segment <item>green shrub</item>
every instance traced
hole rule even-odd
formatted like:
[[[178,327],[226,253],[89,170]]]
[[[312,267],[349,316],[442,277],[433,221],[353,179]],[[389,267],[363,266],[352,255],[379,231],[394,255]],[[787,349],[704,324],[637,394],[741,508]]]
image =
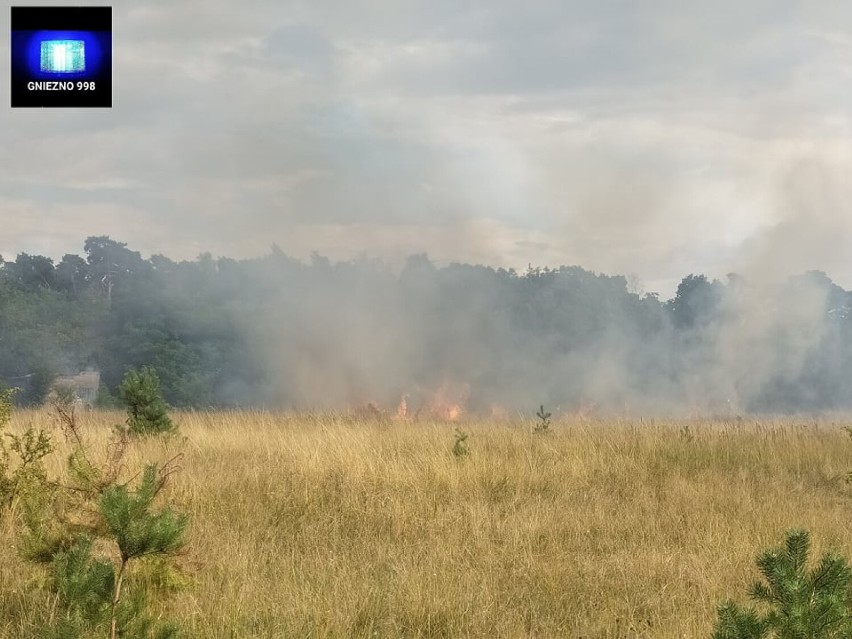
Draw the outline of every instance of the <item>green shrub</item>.
[[[47,480],[43,459],[53,451],[53,445],[48,435],[42,430],[38,430],[30,426],[21,434],[3,432],[11,417],[13,403],[14,389],[0,391],[0,506],[5,510],[23,493],[41,490],[45,487]]]
[[[176,427],[168,415],[166,404],[161,395],[159,379],[154,368],[144,367],[139,371],[129,371],[125,376],[119,388],[119,396],[127,408],[127,425],[130,433],[134,435],[146,435],[175,432]]]
[[[452,449],[453,455],[457,458],[461,458],[466,456],[470,453],[468,441],[467,442],[469,434],[456,427],[455,432],[455,441]]]
[[[157,621],[147,613],[150,597],[163,591],[157,584],[167,581],[155,577],[171,568],[168,561],[183,545],[189,518],[167,506],[157,507],[155,501],[171,476],[178,470],[179,454],[163,465],[148,464],[129,481],[120,482],[118,477],[126,471],[124,460],[129,442],[127,427],[116,427],[105,458],[93,454],[76,419],[73,403],[57,395],[52,405],[63,432],[74,448],[67,461],[67,481],[48,483],[48,489],[29,495],[23,502],[24,531],[21,537],[21,553],[25,558],[46,565],[54,610],[42,635],[51,639],[89,637],[131,637],[139,639],[163,639],[176,636],[176,625]],[[139,564],[142,570],[127,571],[130,564]]]
[[[176,637],[176,627],[170,623],[157,623],[146,614],[148,591],[143,582],[128,572],[129,563],[145,558],[169,556],[182,547],[188,518],[167,508],[154,510],[153,502],[163,484],[163,477],[156,465],[150,464],[145,469],[141,481],[134,491],[123,484],[111,485],[104,490],[98,501],[97,519],[90,527],[90,532],[77,534],[67,548],[60,549],[50,557],[52,590],[55,594],[60,613],[54,625],[46,629],[48,636],[61,637],[96,636],[151,638]],[[97,553],[94,546],[99,540],[101,547]],[[114,547],[114,551],[106,550],[103,545]]]
[[[809,571],[806,567],[810,546],[809,534],[803,530],[792,530],[787,533],[785,548],[767,550],[758,558],[757,564],[766,582],[756,582],[749,591],[750,597],[761,605],[762,610],[741,607],[732,601],[727,601],[718,608],[718,619],[712,639],[846,639],[852,636],[852,570],[844,558],[831,553],[825,554],[816,567]]]

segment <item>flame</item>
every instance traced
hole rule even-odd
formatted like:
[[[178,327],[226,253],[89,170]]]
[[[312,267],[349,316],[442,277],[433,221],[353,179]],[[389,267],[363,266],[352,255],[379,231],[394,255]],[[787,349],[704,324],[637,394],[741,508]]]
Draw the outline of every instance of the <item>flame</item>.
[[[396,410],[396,419],[401,420],[408,420],[408,405],[407,401],[410,395],[404,394],[401,398]]]
[[[468,384],[456,385],[452,384],[449,380],[445,380],[439,388],[434,393],[431,401],[429,402],[428,413],[434,418],[450,421],[456,421],[460,419],[465,412],[464,405],[468,400],[470,396],[470,387]]]
[[[376,401],[370,401],[359,404],[351,411],[361,419],[370,419],[402,421],[416,420],[421,416],[428,418],[454,422],[459,420],[467,412],[465,407],[470,395],[470,388],[469,384],[455,385],[446,380],[437,390],[430,392],[419,389],[418,395],[422,398],[417,409],[412,413],[410,403],[411,395],[407,393],[402,394],[395,409],[384,410]]]

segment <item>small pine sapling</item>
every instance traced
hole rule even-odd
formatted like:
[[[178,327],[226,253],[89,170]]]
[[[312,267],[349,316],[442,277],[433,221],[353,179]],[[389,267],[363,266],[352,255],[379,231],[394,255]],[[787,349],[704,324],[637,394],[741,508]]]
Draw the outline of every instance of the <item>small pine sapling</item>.
[[[66,532],[65,539],[48,553],[34,554],[31,549],[38,548],[30,543],[30,559],[50,564],[51,584],[58,611],[49,631],[58,637],[102,634],[112,639],[127,636],[158,639],[177,636],[175,624],[155,622],[146,612],[149,602],[149,588],[139,576],[128,571],[130,564],[143,560],[153,561],[168,559],[183,547],[189,518],[167,507],[154,509],[154,500],[175,468],[150,464],[145,467],[139,485],[133,490],[126,484],[113,484],[104,489],[96,503],[96,510],[88,521],[77,520]]]
[[[539,420],[534,429],[534,433],[541,434],[549,433],[551,424],[550,419],[552,417],[552,413],[546,412],[543,405],[541,405],[539,410],[536,414],[536,416]]]
[[[183,545],[189,518],[167,506],[156,508],[155,501],[173,474],[179,471],[180,454],[162,465],[150,464],[128,481],[119,482],[126,469],[123,462],[129,443],[128,427],[115,427],[106,455],[93,455],[75,415],[73,404],[58,396],[53,403],[54,413],[67,440],[73,447],[67,463],[69,484],[52,483],[52,491],[27,500],[23,518],[27,528],[21,543],[22,554],[31,561],[47,564],[54,601],[46,637],[102,636],[159,639],[176,636],[176,625],[156,622],[147,613],[150,595],[163,591],[158,584],[145,576],[145,568],[165,574],[174,555]],[[129,566],[137,564],[141,570],[128,571]]]
[[[104,521],[109,538],[118,546],[119,560],[116,570],[110,613],[110,638],[115,639],[119,617],[119,607],[122,601],[122,589],[129,562],[146,556],[172,554],[183,546],[188,520],[187,516],[175,512],[167,507],[157,511],[152,510],[153,501],[164,485],[171,471],[164,468],[160,473],[154,463],[145,467],[140,485],[132,492],[124,485],[110,485],[103,491],[99,503],[99,511]]]
[[[455,441],[452,449],[453,455],[457,458],[461,458],[467,456],[470,452],[468,441],[469,434],[458,428],[455,428]]]
[[[809,534],[803,530],[792,530],[787,533],[785,548],[765,551],[758,559],[757,564],[766,583],[757,582],[749,590],[750,597],[768,610],[764,615],[752,608],[744,608],[729,600],[719,606],[717,622],[712,639],[762,639],[772,637],[780,639],[844,639],[852,636],[852,570],[845,559],[832,553],[825,554],[816,567],[809,571],[806,567],[810,546]]]
[[[144,367],[139,371],[129,371],[124,377],[119,389],[119,397],[127,408],[127,425],[131,435],[146,435],[167,434],[175,432],[176,428],[168,414],[166,405],[160,390],[160,382],[155,369],[148,367]]]

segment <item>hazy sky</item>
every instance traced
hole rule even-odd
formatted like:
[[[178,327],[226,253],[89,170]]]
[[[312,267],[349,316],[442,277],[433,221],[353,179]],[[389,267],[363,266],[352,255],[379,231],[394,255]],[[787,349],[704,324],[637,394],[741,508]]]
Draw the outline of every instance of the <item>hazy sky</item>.
[[[719,0],[715,2],[627,1],[410,1],[148,0],[114,7],[114,106],[111,110],[3,109],[0,124],[0,254],[10,260],[20,251],[54,256],[81,251],[85,236],[106,233],[140,251],[190,259],[203,251],[240,258],[265,254],[274,241],[287,253],[304,258],[315,250],[341,260],[363,253],[393,260],[424,251],[440,263],[453,260],[504,266],[576,264],[597,271],[636,275],[646,290],[669,296],[682,276],[694,271],[721,278],[731,270],[790,273],[821,268],[845,288],[852,288],[852,9],[849,1]],[[8,63],[0,78],[8,106]],[[8,10],[0,28],[8,52]]]

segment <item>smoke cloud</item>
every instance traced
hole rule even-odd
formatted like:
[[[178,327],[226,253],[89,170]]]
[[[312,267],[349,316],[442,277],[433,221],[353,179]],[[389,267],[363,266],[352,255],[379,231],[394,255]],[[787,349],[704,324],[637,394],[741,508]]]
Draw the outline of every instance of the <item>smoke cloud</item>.
[[[526,410],[543,402],[562,409],[646,412],[820,410],[848,407],[850,366],[848,291],[852,286],[852,157],[849,95],[852,5],[844,2],[721,2],[672,6],[672,2],[472,2],[352,3],[251,0],[241,3],[157,0],[115,11],[115,109],[95,113],[6,110],[0,132],[2,255],[42,254],[55,259],[77,250],[81,235],[105,235],[126,240],[145,255],[163,253],[180,262],[152,258],[116,288],[111,311],[92,346],[53,357],[69,365],[98,360],[113,388],[125,368],[160,361],[173,401],[334,408],[370,402],[390,411],[407,396],[406,409],[439,404],[481,411]],[[26,374],[18,352],[9,348],[9,374]],[[234,259],[195,258],[204,251]],[[282,248],[257,260],[273,242]]]
[[[399,272],[381,262],[364,259],[334,264],[317,256],[309,267],[275,254],[246,272],[263,291],[254,303],[244,306],[243,324],[262,362],[265,384],[254,401],[301,409],[339,409],[369,405],[391,413],[404,399],[410,411],[446,411],[450,407],[482,414],[512,414],[544,403],[560,410],[629,414],[718,414],[838,410],[852,407],[852,388],[846,381],[852,372],[852,296],[819,272],[769,280],[731,274],[724,283],[693,275],[683,279],[674,298],[664,303],[654,295],[631,292],[626,277],[599,275],[578,267],[530,270],[524,273],[459,264],[437,267],[425,256],[411,257]]]

